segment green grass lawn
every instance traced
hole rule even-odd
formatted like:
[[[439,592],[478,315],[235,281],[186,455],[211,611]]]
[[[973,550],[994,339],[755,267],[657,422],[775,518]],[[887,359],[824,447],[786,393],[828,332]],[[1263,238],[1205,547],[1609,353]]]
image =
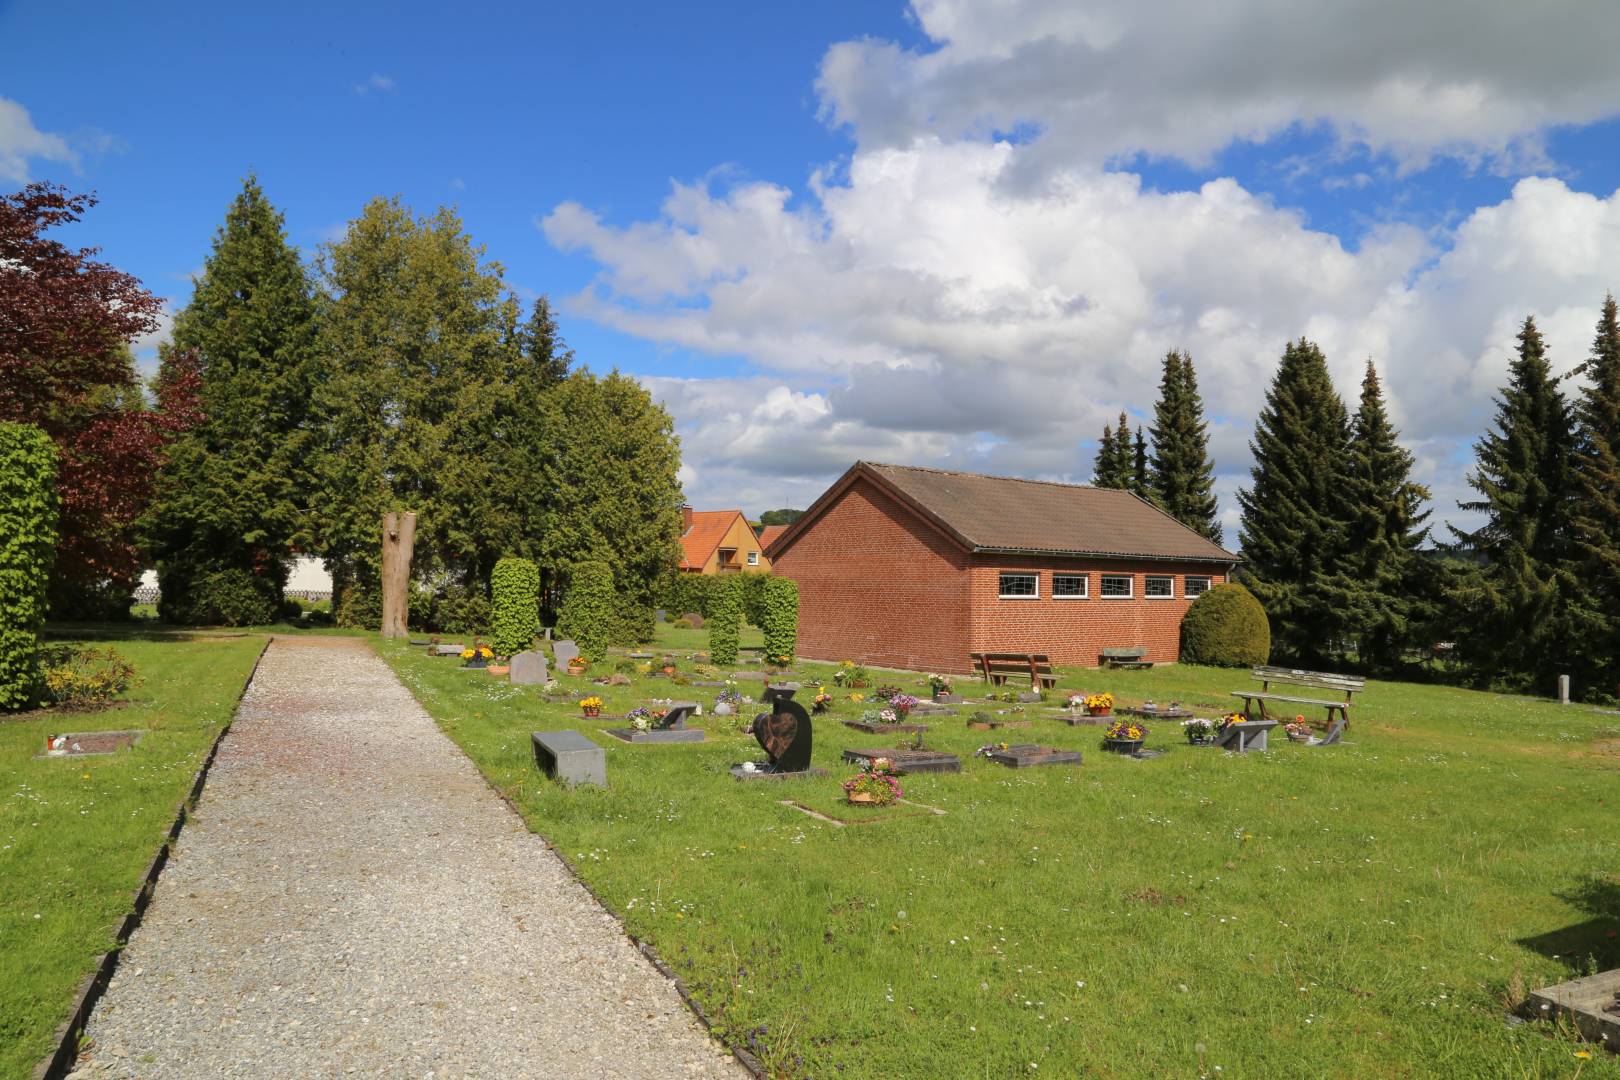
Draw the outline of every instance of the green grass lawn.
[[[725,768],[760,753],[728,718],[704,717],[704,746],[628,747],[598,733],[615,721],[585,721],[576,709],[389,642],[378,647],[446,730],[628,924],[685,977],[730,1041],[753,1047],[784,1077],[1180,1076],[1620,1076],[1620,1065],[1545,1025],[1510,1026],[1504,1015],[1529,989],[1620,963],[1620,820],[1611,804],[1620,775],[1620,719],[1579,708],[1433,686],[1375,683],[1360,697],[1347,743],[1318,751],[1275,740],[1270,754],[1239,757],[1185,746],[1173,725],[1155,727],[1148,743],[1172,752],[1151,762],[1099,753],[1099,730],[1047,719],[994,737],[1083,749],[1084,766],[1012,771],[968,756],[991,735],[937,719],[926,743],[964,756],[961,774],[905,777],[906,797],[948,811],[943,818],[864,810],[885,820],[837,828],[779,803],[791,798],[838,817],[861,816],[838,802],[842,747],[895,745],[896,737],[859,735],[836,722],[861,710],[850,703],[817,720],[815,759],[829,777],[781,784],[733,782]],[[1223,712],[1248,673],[1172,666],[1141,672],[1066,671],[1062,687],[1113,691],[1123,702],[1175,698]],[[570,791],[538,778],[530,757],[530,730],[582,729],[606,748],[611,788]],[[713,693],[646,679],[605,695],[611,712],[670,695],[712,701]]]
[[[109,947],[145,870],[160,845],[212,741],[234,712],[237,698],[266,640],[263,635],[191,635],[116,628],[96,637],[96,647],[113,646],[133,663],[141,679],[119,707],[92,713],[34,712],[0,720],[0,931],[0,1077],[26,1077],[50,1049],[55,1028],[66,1017],[79,984]],[[63,759],[36,759],[48,734],[135,729],[144,732],[134,746],[113,755]]]

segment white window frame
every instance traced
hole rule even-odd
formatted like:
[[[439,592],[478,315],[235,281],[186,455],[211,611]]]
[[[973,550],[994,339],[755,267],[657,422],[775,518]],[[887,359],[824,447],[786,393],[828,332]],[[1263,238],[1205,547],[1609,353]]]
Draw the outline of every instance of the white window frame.
[[[1150,600],[1169,600],[1176,599],[1175,580],[1174,575],[1144,575],[1144,598]],[[1154,594],[1148,590],[1148,583],[1157,580],[1169,581],[1169,594]]]
[[[1110,600],[1127,600],[1134,599],[1134,574],[1101,574],[1099,588],[1099,599]],[[1110,594],[1105,591],[1106,583],[1111,579],[1123,579],[1127,582],[1128,592],[1122,595],[1116,594]]]
[[[1040,600],[1040,572],[1014,571],[998,571],[998,598],[1004,600]],[[1014,594],[1009,594],[1002,591],[1005,584],[1004,579],[1010,576],[1029,578],[1034,580],[1034,592],[1029,594],[1018,593]]]
[[[1209,592],[1214,587],[1214,578],[1209,575],[1189,575],[1184,579],[1183,598],[1194,599]],[[1203,583],[1202,589],[1196,594],[1192,592],[1191,585],[1195,580]]]
[[[759,551],[748,551],[746,561],[748,566],[755,566],[759,565],[760,555]]]
[[[1053,600],[1082,600],[1090,598],[1089,589],[1090,574],[1086,573],[1063,573],[1053,572],[1052,596]],[[1081,586],[1081,592],[1073,594],[1062,593],[1058,591],[1058,580],[1066,578],[1077,579]]]

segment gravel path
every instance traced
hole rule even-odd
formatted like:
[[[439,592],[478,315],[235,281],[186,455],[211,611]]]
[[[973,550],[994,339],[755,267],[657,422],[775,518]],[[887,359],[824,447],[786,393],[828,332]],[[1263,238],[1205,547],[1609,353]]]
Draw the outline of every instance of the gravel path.
[[[362,642],[335,637],[273,640],[214,764],[203,797],[159,883],[154,900],[88,1026],[93,1044],[73,1075],[135,1077],[332,1077],[336,1076],[634,1078],[747,1076],[541,839],[529,833],[382,662]]]

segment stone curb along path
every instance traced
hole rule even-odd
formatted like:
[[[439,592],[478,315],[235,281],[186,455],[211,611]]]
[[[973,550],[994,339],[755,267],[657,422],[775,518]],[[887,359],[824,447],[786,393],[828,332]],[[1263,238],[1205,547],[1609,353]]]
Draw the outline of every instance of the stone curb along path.
[[[212,768],[207,788],[87,1029],[90,1044],[72,1075],[164,1078],[377,1076],[598,1078],[747,1077],[747,1071],[705,1031],[678,994],[540,837],[530,833],[363,641],[337,638],[277,638],[265,654]]]

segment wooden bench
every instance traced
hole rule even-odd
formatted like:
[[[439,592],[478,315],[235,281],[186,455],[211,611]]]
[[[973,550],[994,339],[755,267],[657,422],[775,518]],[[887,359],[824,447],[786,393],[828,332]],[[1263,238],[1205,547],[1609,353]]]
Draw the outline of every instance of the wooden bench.
[[[1102,650],[1099,656],[1100,665],[1107,668],[1145,669],[1153,667],[1153,662],[1145,659],[1148,650],[1144,647],[1110,647]]]
[[[606,786],[605,755],[603,749],[578,732],[570,730],[533,732],[531,737],[537,765],[550,776],[569,784],[593,784]]]
[[[1255,666],[1251,675],[1262,683],[1261,691],[1233,691],[1232,696],[1244,698],[1244,715],[1252,718],[1254,705],[1258,703],[1260,719],[1273,719],[1267,709],[1267,701],[1325,708],[1330,725],[1336,718],[1348,725],[1348,710],[1352,705],[1352,695],[1364,689],[1365,680],[1358,677],[1268,666]],[[1338,692],[1333,698],[1297,696],[1270,692],[1272,682],[1286,685]]]
[[[1047,655],[1022,653],[971,653],[971,660],[986,681],[993,685],[1002,685],[1011,677],[1029,677],[1033,689],[1056,686],[1057,679]]]

